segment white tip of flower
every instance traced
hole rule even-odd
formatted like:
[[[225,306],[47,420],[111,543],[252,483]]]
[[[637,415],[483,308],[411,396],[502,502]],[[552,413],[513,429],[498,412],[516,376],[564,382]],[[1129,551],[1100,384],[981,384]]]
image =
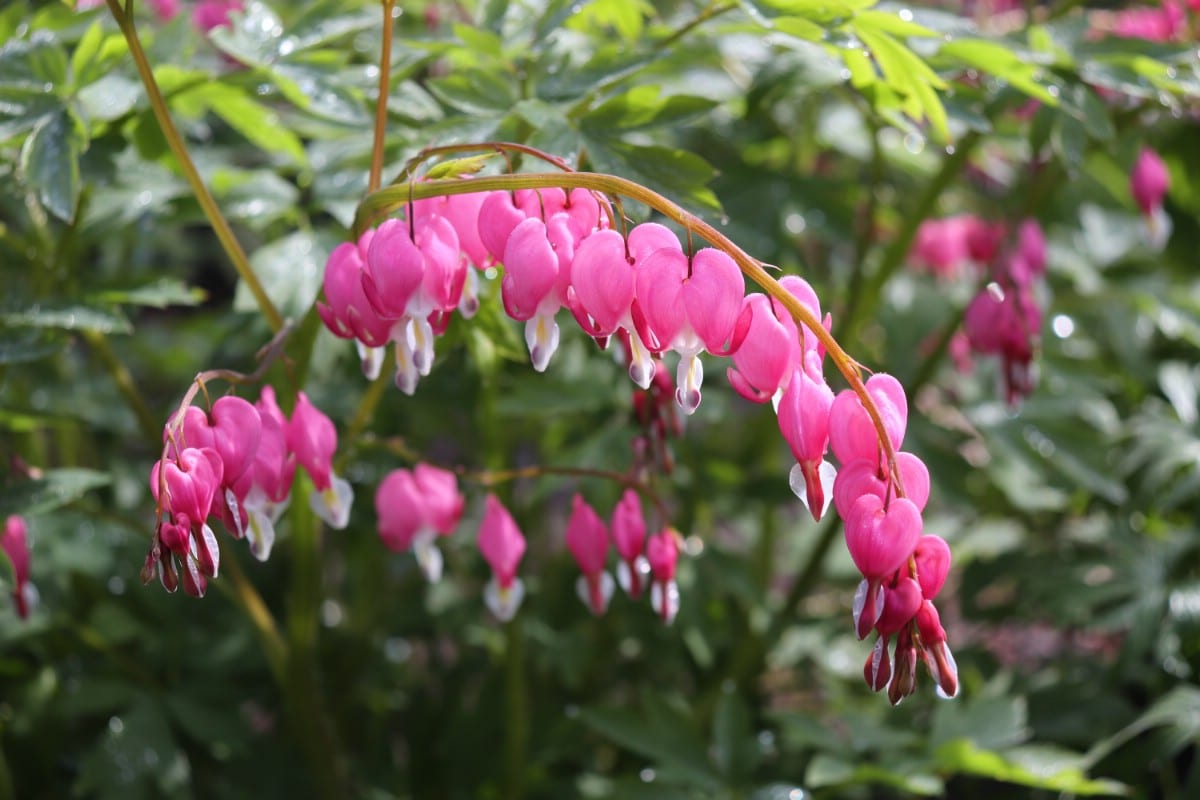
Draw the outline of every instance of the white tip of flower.
[[[201,536],[208,558],[211,559],[212,569],[210,577],[214,579],[218,577],[220,558],[220,549],[218,540],[213,530],[208,524],[203,524],[201,530]],[[198,546],[193,538],[193,547],[198,556]]]
[[[678,365],[675,398],[682,411],[687,415],[693,414],[698,408],[701,402],[701,389],[704,375],[702,362],[696,354],[682,354]]]
[[[651,570],[649,563],[645,556],[639,554],[633,562],[633,571],[628,563],[622,560],[617,564],[617,579],[622,590],[628,595],[635,597],[640,595],[647,583]],[[636,592],[634,591],[635,585],[634,575],[636,574]]]
[[[525,327],[525,337],[528,349],[530,353],[532,365],[537,372],[544,372],[551,358],[558,348],[560,339],[560,330],[553,316],[546,316],[539,314],[527,320]]]
[[[406,327],[405,341],[411,351],[411,360],[418,373],[422,376],[429,376],[434,358],[434,335],[430,324],[427,318],[422,316],[411,320]]]
[[[224,489],[224,498],[235,524],[235,531],[232,532],[237,539],[243,538],[245,534],[245,530],[243,526],[240,506],[235,493],[231,488]]]
[[[630,350],[630,361],[628,369],[631,380],[643,390],[648,390],[656,372],[652,354],[645,346],[636,330],[628,329]]]
[[[275,539],[274,521],[270,512],[264,509],[248,509],[248,523],[246,534],[251,554],[262,563],[269,559]]]
[[[664,584],[656,580],[651,587],[651,604],[654,611],[663,620],[664,624],[670,625],[678,613],[680,606],[680,594],[676,580],[671,580]]]
[[[40,595],[33,583],[27,581],[21,588],[21,595],[26,611],[30,614],[34,613],[40,602]]]
[[[354,495],[353,490],[348,481],[331,474],[331,485],[326,490],[314,493],[309,496],[310,506],[314,512],[328,525],[332,528],[340,530],[347,526]]]
[[[503,622],[508,622],[514,617],[523,599],[525,591],[523,583],[519,578],[514,579],[512,585],[506,589],[499,586],[494,576],[484,588],[484,602],[496,618]]]
[[[577,579],[576,586],[577,594],[582,602],[597,616],[604,614],[614,592],[616,584],[609,572],[603,571],[597,577],[595,583],[595,589],[593,593],[593,584],[586,575],[582,575]]]
[[[781,386],[771,395],[771,402],[773,410],[777,415],[780,403],[785,391],[785,387]]]
[[[369,347],[356,339],[355,345],[360,361],[362,372],[367,379],[373,381],[379,376],[385,356],[386,347]]]
[[[1145,219],[1147,239],[1147,245],[1156,252],[1162,251],[1171,235],[1173,227],[1172,219],[1162,206],[1157,206]]]
[[[437,535],[433,532],[425,532],[417,535],[412,544],[413,553],[423,574],[430,583],[437,583],[442,576],[444,560],[442,555],[435,543]]]
[[[395,344],[395,359],[396,369],[394,381],[398,389],[410,397],[414,394],[421,375],[413,363],[411,357],[411,351],[402,337]]]
[[[464,288],[457,307],[460,314],[464,319],[471,319],[477,312],[479,308],[479,278],[477,269],[468,267]]]
[[[818,469],[818,476],[821,488],[822,506],[818,513],[813,516],[817,519],[823,518],[833,501],[833,488],[837,473],[836,467],[827,460],[823,460]],[[810,506],[807,479],[800,464],[795,464],[789,474],[789,486],[791,490],[811,513],[813,510]]]

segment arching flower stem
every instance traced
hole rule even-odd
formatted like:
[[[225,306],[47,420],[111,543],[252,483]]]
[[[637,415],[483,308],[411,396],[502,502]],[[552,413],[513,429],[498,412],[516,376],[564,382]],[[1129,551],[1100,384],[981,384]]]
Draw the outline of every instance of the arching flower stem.
[[[862,404],[872,421],[889,467],[897,497],[906,496],[895,458],[895,452],[877,406],[868,393],[861,376],[861,366],[849,356],[813,313],[773,278],[759,261],[749,255],[713,226],[661,195],[633,181],[612,175],[586,172],[534,173],[481,176],[470,180],[448,179],[404,183],[379,190],[368,195],[357,208],[353,233],[356,238],[374,220],[416,199],[466,193],[559,187],[566,189],[581,188],[629,198],[650,207],[729,255],[747,277],[784,306],[798,323],[804,325],[822,345]]]

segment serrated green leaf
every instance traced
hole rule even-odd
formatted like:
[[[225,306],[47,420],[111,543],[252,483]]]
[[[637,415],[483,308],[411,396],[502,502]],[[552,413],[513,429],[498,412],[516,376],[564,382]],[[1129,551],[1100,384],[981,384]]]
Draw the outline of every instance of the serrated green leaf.
[[[107,473],[86,469],[71,468],[65,469],[46,470],[42,478],[9,484],[0,496],[0,516],[15,514],[32,515],[46,512],[76,501],[90,491],[110,484],[113,478]]]

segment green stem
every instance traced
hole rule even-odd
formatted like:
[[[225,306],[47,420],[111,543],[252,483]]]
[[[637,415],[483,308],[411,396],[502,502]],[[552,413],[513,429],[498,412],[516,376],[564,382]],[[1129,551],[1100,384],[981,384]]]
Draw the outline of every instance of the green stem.
[[[383,16],[382,44],[379,69],[379,84],[377,100],[372,155],[368,184],[368,191],[374,191],[380,186],[383,164],[387,117],[387,104],[390,87],[391,50],[393,35],[393,15],[395,0],[381,0]]]
[[[230,580],[214,582],[220,589],[228,592],[256,630],[267,662],[273,676],[282,690],[287,691],[286,675],[289,656],[287,644],[281,634],[277,623],[259,593],[248,579],[237,560],[228,552],[228,548],[223,543],[221,565],[225,576]]]
[[[439,196],[501,190],[505,191],[557,187],[569,189],[580,188],[633,199],[655,210],[729,255],[747,277],[775,299],[824,346],[828,355],[862,403],[873,423],[899,498],[906,496],[901,475],[895,464],[895,451],[877,406],[867,391],[862,379],[860,365],[852,359],[812,312],[767,272],[762,263],[750,256],[716,228],[663,196],[635,182],[617,176],[587,172],[567,173],[533,173],[486,176],[466,180],[456,179],[417,181],[384,188],[370,194],[359,204],[352,234],[357,238],[371,221],[416,200]],[[969,134],[962,142],[962,153],[970,146]]]
[[[528,710],[528,696],[525,681],[524,641],[519,619],[506,623],[505,674],[505,784],[503,796],[508,800],[519,800],[524,794],[524,781],[529,733]]]
[[[157,421],[143,399],[129,370],[117,356],[108,339],[104,334],[97,331],[84,329],[81,334],[110,375],[118,390],[134,414],[136,418],[143,435],[151,442],[157,443],[161,440],[162,430],[161,422]]]
[[[180,134],[174,124],[137,33],[133,17],[122,8],[118,0],[106,0],[109,9],[125,37],[137,70],[146,89],[149,101],[157,122],[180,166],[185,178],[223,248],[241,278],[254,296],[260,310],[273,331],[279,331],[284,326],[284,320],[259,281],[240,245],[200,175],[191,158]]]
[[[979,132],[971,131],[960,139],[953,154],[946,157],[939,171],[928,184],[923,192],[913,205],[901,228],[881,257],[880,263],[867,280],[863,281],[866,285],[849,296],[846,309],[840,318],[839,337],[853,337],[864,319],[873,312],[885,285],[905,260],[920,224],[932,213],[943,192],[954,181],[965,166],[972,151],[981,138]]]
[[[314,784],[314,796],[331,799],[349,797],[343,761],[338,751],[330,721],[324,710],[318,677],[317,646],[321,592],[320,532],[309,503],[310,485],[307,480],[297,480],[293,487],[289,518],[292,524],[292,573],[286,629],[289,654],[286,667],[286,694],[293,730],[304,753]]]

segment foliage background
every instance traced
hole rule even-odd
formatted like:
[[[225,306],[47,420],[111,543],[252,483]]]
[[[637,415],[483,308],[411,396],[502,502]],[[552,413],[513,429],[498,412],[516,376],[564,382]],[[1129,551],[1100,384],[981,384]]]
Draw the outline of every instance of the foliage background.
[[[926,527],[950,540],[956,559],[946,618],[964,689],[953,703],[923,691],[894,710],[864,687],[848,611],[855,578],[835,524],[811,524],[785,485],[790,460],[769,412],[738,400],[711,371],[704,404],[674,448],[679,467],[667,483],[676,526],[690,536],[680,578],[684,608],[670,629],[622,596],[597,620],[574,599],[575,568],[561,543],[568,498],[578,488],[605,514],[618,487],[552,475],[499,486],[532,543],[523,571],[531,593],[514,624],[495,624],[479,600],[485,571],[473,545],[483,487],[468,485],[469,514],[447,548],[448,578],[429,588],[408,556],[388,553],[373,534],[372,487],[408,453],[477,470],[529,465],[627,468],[635,426],[621,369],[573,330],[546,375],[534,375],[496,296],[439,342],[438,366],[413,399],[362,379],[352,352],[321,329],[312,309],[327,252],[342,239],[366,187],[380,37],[378,4],[345,0],[247,5],[232,27],[203,36],[185,13],[164,24],[139,7],[138,30],[189,150],[274,301],[297,325],[283,366],[268,375],[285,398],[303,387],[340,426],[342,463],[358,494],[350,529],[322,534],[298,511],[267,565],[226,547],[248,581],[225,573],[202,602],[137,583],[154,520],[146,478],[166,418],[197,371],[218,366],[249,371],[271,332],[216,242],[155,122],[123,38],[104,8],[78,13],[61,4],[20,0],[0,11],[0,450],[5,471],[0,511],[29,517],[39,607],[27,622],[0,609],[0,788],[15,797],[603,797],[1200,796],[1200,576],[1198,568],[1200,248],[1195,40],[1160,44],[1095,34],[1097,12],[1074,3],[972,14],[843,0],[649,4],[642,0],[402,5],[393,54],[385,176],[425,145],[489,139],[521,141],[642,182],[709,216],[751,254],[817,285],[845,346],[864,363],[897,374],[911,391],[910,447],[929,463],[935,484]],[[923,219],[968,211],[999,220],[1040,219],[1051,244],[1036,392],[1017,408],[1005,405],[993,363],[959,375],[936,344],[957,328],[973,287],[903,270],[912,234]],[[1159,149],[1170,169],[1173,236],[1162,253],[1149,249],[1127,185],[1140,146]],[[284,674],[271,672],[246,594],[260,595],[290,646]]]

